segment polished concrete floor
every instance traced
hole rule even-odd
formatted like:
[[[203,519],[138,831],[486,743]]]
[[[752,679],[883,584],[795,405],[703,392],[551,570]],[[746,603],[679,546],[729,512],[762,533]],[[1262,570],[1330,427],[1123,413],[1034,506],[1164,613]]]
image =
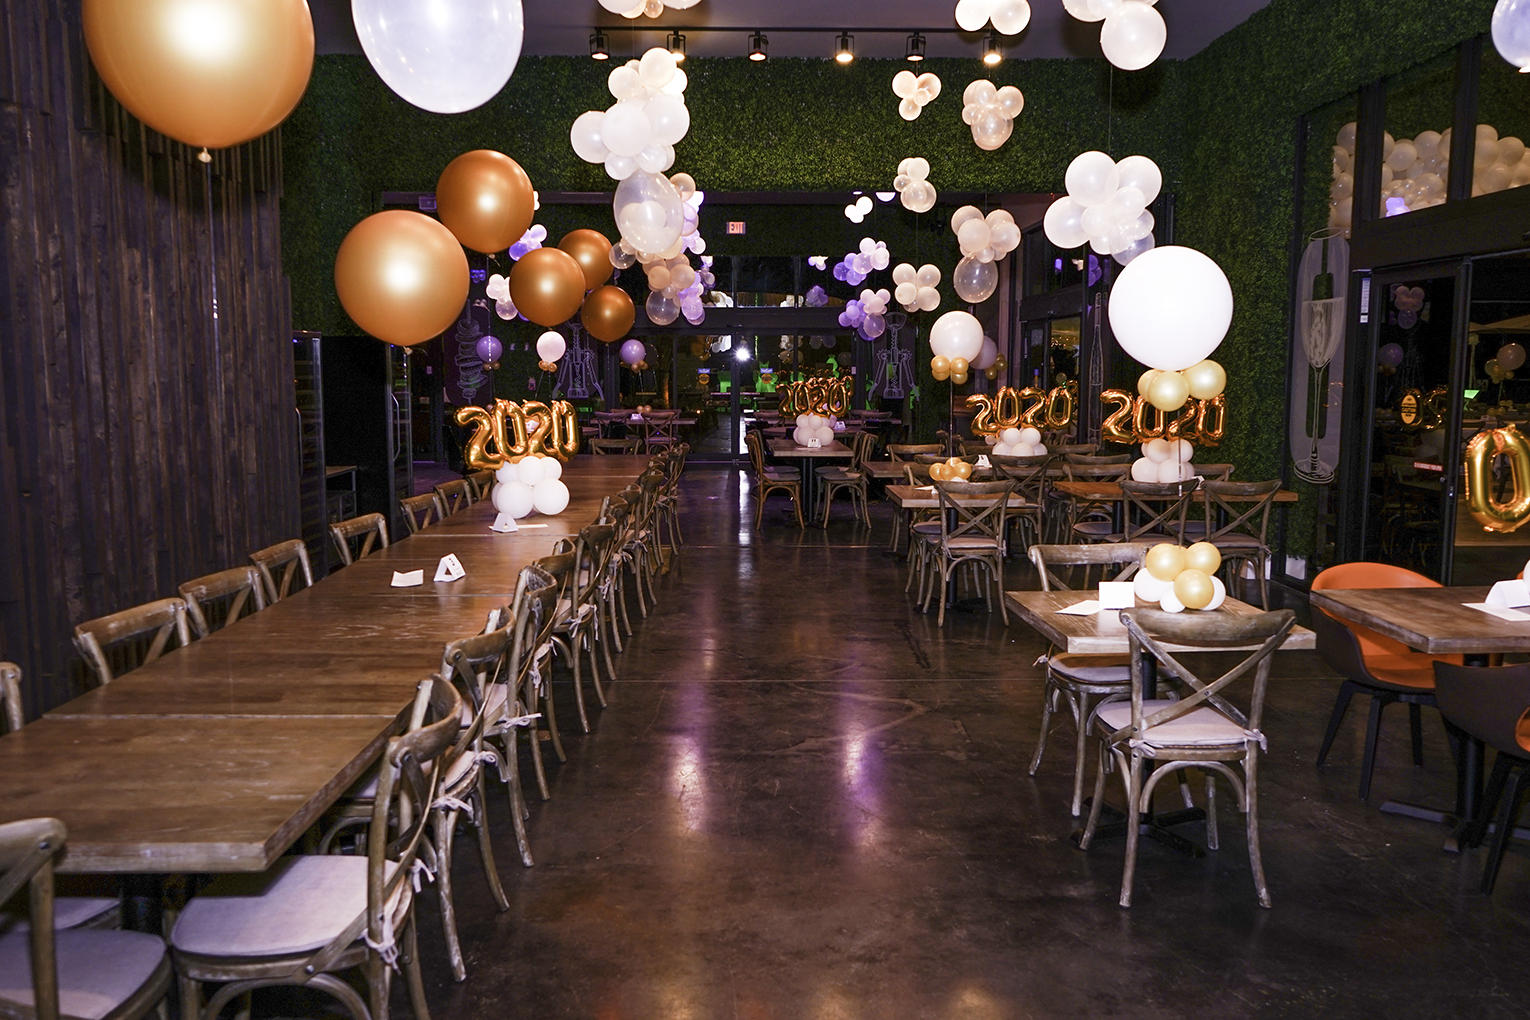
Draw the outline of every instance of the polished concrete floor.
[[[468,842],[455,868],[469,979],[451,982],[430,897],[420,906],[430,1001],[437,1018],[586,1017],[602,1020],[872,1020],[878,1018],[1520,1017],[1530,1015],[1530,861],[1511,854],[1491,899],[1475,892],[1484,853],[1445,854],[1443,827],[1380,813],[1384,798],[1449,804],[1453,777],[1437,716],[1426,712],[1426,767],[1409,765],[1404,712],[1392,708],[1370,805],[1356,798],[1363,712],[1353,712],[1323,771],[1312,764],[1337,685],[1310,653],[1278,654],[1265,728],[1271,745],[1261,769],[1263,846],[1274,909],[1256,906],[1241,826],[1230,796],[1220,799],[1222,849],[1196,861],[1144,841],[1132,909],[1117,907],[1123,844],[1109,841],[1082,853],[1070,842],[1071,730],[1065,722],[1037,777],[1026,775],[1039,719],[1041,641],[1024,624],[957,610],[941,631],[903,595],[903,565],[885,550],[891,516],[883,504],[869,533],[838,506],[830,529],[799,532],[775,498],[756,531],[749,488],[737,473],[691,469],[684,480],[684,552],[618,665],[620,676],[588,736],[569,733],[572,710],[562,712],[570,761],[552,771],[552,800],[533,804],[530,828],[537,866],[523,870],[515,855],[504,802],[491,790],[496,843],[512,909],[496,913]],[[1010,586],[1035,586],[1017,565]]]

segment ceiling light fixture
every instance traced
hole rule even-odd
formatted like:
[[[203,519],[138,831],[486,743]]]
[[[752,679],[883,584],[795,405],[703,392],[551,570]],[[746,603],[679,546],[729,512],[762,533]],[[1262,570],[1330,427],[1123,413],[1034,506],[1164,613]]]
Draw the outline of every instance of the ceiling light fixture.
[[[597,30],[591,34],[589,38],[590,54],[591,58],[597,60],[609,60],[609,42],[605,32]]]
[[[672,31],[667,35],[666,47],[677,63],[683,63],[686,56],[686,37],[678,31]]]
[[[838,37],[834,57],[835,61],[842,65],[848,65],[854,61],[854,37],[847,32],[841,32]]]
[[[906,60],[913,62],[921,62],[925,59],[926,41],[924,35],[920,32],[915,32],[908,37],[906,51]]]
[[[985,39],[982,60],[983,64],[989,67],[994,67],[1001,63],[1003,58],[1000,41],[996,31],[991,29]]]
[[[750,49],[748,57],[751,61],[762,62],[768,58],[768,39],[763,33],[756,31],[750,35]]]

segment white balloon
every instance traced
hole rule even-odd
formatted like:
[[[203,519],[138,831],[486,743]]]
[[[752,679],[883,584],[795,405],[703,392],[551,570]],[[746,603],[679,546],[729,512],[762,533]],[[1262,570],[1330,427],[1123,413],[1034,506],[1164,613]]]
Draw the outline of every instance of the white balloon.
[[[608,90],[616,100],[637,100],[642,94],[643,85],[637,69],[627,65],[619,65],[611,70],[608,76]]]
[[[611,153],[605,158],[604,165],[605,171],[613,180],[624,181],[638,170],[638,161],[632,157]]]
[[[1168,461],[1171,457],[1173,449],[1169,442],[1161,438],[1155,438],[1142,445],[1142,452],[1145,458],[1156,464]]]
[[[1100,40],[1102,51],[1111,64],[1124,70],[1138,70],[1151,64],[1162,53],[1167,37],[1166,26],[1162,17],[1154,8],[1137,0],[1125,0],[1117,11],[1106,18]],[[1097,4],[1100,0],[1090,0]]]
[[[962,358],[970,363],[981,351],[983,333],[981,323],[972,315],[964,311],[952,311],[944,314],[931,326],[930,338],[931,348],[951,359]]]
[[[1078,247],[1086,242],[1089,235],[1082,229],[1082,216],[1085,208],[1075,199],[1070,196],[1065,196],[1052,203],[1044,217],[1044,231],[1048,239],[1057,247],[1063,249],[1070,249]]]
[[[635,159],[635,164],[637,168],[649,173],[660,174],[669,169],[674,163],[675,155],[673,147],[666,144],[655,144],[644,148]]]
[[[684,204],[672,183],[661,175],[639,171],[625,178],[616,190],[613,206],[616,223],[624,239],[637,251],[654,253],[663,252],[680,241],[684,224]]]
[[[1028,427],[1020,429],[1020,442],[1029,445],[1039,444],[1041,440],[1040,431],[1033,427]]]
[[[611,152],[619,155],[635,157],[648,145],[653,134],[653,129],[645,110],[645,104],[629,101],[620,101],[607,110],[601,128],[602,141]]]
[[[917,87],[917,78],[912,71],[902,70],[895,75],[892,81],[892,92],[901,99],[912,99]]]
[[[1162,186],[1162,174],[1160,169],[1151,158],[1141,155],[1130,155],[1117,164],[1120,188],[1135,187],[1143,193],[1145,204],[1150,204],[1160,193]]]
[[[1062,0],[1063,6],[1067,13],[1079,21],[1088,22],[1095,22],[1103,20],[1103,15],[1095,17],[1090,8],[1089,0]]]
[[[534,508],[533,487],[521,482],[514,482],[505,485],[497,486],[494,495],[495,508],[500,512],[509,514],[514,520],[528,516]]]
[[[1219,577],[1212,575],[1210,579],[1213,589],[1212,599],[1201,611],[1211,611],[1220,607],[1226,601],[1227,593],[1225,585]]]
[[[918,293],[918,306],[920,311],[932,311],[938,308],[940,304],[940,292],[933,286],[920,286]]]
[[[1169,583],[1159,600],[1160,608],[1169,613],[1179,613],[1185,611],[1186,607],[1174,592],[1173,585]]]
[[[915,284],[917,275],[915,269],[910,263],[902,263],[893,268],[892,274],[892,279],[895,285],[910,284]]]
[[[976,206],[967,205],[958,208],[953,214],[951,220],[951,228],[954,233],[959,235],[961,227],[967,222],[983,218],[983,214]]]
[[[1016,427],[1007,427],[1000,434],[1000,438],[1003,443],[1010,446],[1016,445],[1023,441],[1020,429]]]
[[[521,0],[436,0],[428,5],[409,0],[352,0],[351,11],[358,37],[369,62],[388,87],[411,104],[434,113],[455,114],[479,107],[498,94],[514,71],[521,51],[524,28]]]
[[[990,15],[994,28],[1000,33],[1006,35],[1017,35],[1026,28],[1031,18],[1031,11],[1028,0],[998,0]]]
[[[690,116],[683,97],[675,95],[658,95],[647,101],[644,111],[650,123],[653,138],[659,142],[672,146],[679,143],[687,134],[690,123]]]
[[[1138,599],[1150,603],[1159,602],[1165,591],[1173,588],[1170,583],[1161,581],[1152,575],[1145,569],[1139,569],[1133,579],[1134,593]]]
[[[566,342],[562,335],[555,331],[550,330],[543,333],[536,342],[536,348],[540,360],[550,362],[556,362],[566,353]]]
[[[972,32],[980,30],[990,17],[992,0],[958,0],[954,13],[955,19],[962,30]]]
[[[920,288],[932,288],[938,286],[943,276],[938,267],[932,264],[925,264],[918,269],[914,280]]]
[[[654,89],[661,89],[668,85],[675,75],[677,68],[675,57],[668,49],[661,47],[653,47],[646,51],[640,59],[638,73],[643,86]]]
[[[496,471],[496,482],[506,484],[519,480],[518,467],[517,463],[505,462]]]
[[[1491,23],[1491,33],[1495,47],[1503,58],[1514,66],[1523,69],[1530,66],[1530,3],[1525,0],[1499,0],[1495,8]]]
[[[1164,246],[1140,255],[1121,271],[1113,287],[1109,310],[1110,327],[1125,353],[1151,368],[1179,371],[1209,357],[1225,336],[1233,314],[1233,295],[1226,277],[1213,260],[1196,250],[1180,246]]]
[[[603,163],[611,153],[602,141],[601,128],[604,117],[604,111],[589,111],[582,114],[576,119],[571,128],[570,137],[572,147],[579,158],[590,163]]]
[[[570,495],[567,485],[557,478],[543,480],[532,489],[534,507],[539,514],[554,515],[561,513],[569,503]]]
[[[1087,151],[1075,157],[1066,171],[1065,184],[1069,195],[1080,205],[1085,207],[1107,201],[1119,189],[1119,172],[1114,161],[1107,154],[1097,151]]]
[[[982,348],[978,357],[971,364],[971,368],[979,370],[985,370],[993,366],[998,356],[998,350],[995,342],[989,337],[985,335],[983,339]]]
[[[1157,482],[1158,463],[1143,457],[1132,462],[1130,472],[1132,479],[1139,482]]]
[[[1157,465],[1157,477],[1153,480],[1164,484],[1170,484],[1185,480],[1185,466],[1180,464],[1177,459],[1173,459]]]
[[[535,488],[543,479],[545,474],[544,462],[549,459],[540,455],[525,456],[519,463],[520,471],[519,482]]]

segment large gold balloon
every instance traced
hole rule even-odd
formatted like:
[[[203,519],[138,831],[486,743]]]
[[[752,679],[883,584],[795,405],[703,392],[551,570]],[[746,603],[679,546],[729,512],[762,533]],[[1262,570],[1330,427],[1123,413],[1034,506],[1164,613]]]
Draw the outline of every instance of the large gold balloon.
[[[1186,568],[1175,577],[1173,585],[1174,595],[1189,609],[1203,609],[1212,601],[1214,589],[1209,576],[1203,571],[1193,568]]]
[[[1479,432],[1466,445],[1466,501],[1471,514],[1485,530],[1502,533],[1512,533],[1530,520],[1530,444],[1514,425],[1510,424],[1503,428]],[[1494,463],[1499,454],[1507,457],[1510,470],[1510,483],[1507,501],[1501,501],[1495,497]]]
[[[1221,564],[1221,554],[1217,547],[1209,542],[1198,542],[1189,546],[1186,552],[1186,568],[1198,570],[1208,575],[1214,574],[1219,568]]]
[[[581,321],[591,336],[608,343],[622,339],[631,329],[635,320],[635,304],[625,290],[613,285],[608,285],[596,288],[586,296],[580,314]]]
[[[463,245],[480,252],[491,253],[507,249],[521,239],[531,225],[535,210],[535,199],[532,184],[522,167],[508,156],[493,150],[472,150],[453,159],[442,172],[436,186],[437,212],[441,220]]]
[[[558,247],[575,258],[584,273],[586,290],[593,290],[611,279],[613,268],[610,258],[611,244],[607,238],[596,230],[586,228],[570,232],[560,240]]]
[[[113,95],[145,124],[170,137],[193,146],[224,148],[256,138],[280,124],[301,100],[312,70],[316,39],[306,0],[85,0],[82,10],[84,36],[94,64]]]
[[[1160,543],[1150,549],[1144,559],[1144,568],[1155,578],[1161,581],[1173,581],[1186,567],[1186,555],[1184,549],[1171,543]]]
[[[335,263],[335,285],[342,305],[354,321],[369,334],[385,342],[407,346],[430,340],[458,321],[468,296],[469,274],[466,256],[456,238],[436,220],[414,211],[391,210],[369,216],[354,227],[341,244]]]
[[[526,253],[510,272],[510,301],[523,316],[540,326],[556,326],[571,319],[584,301],[584,271],[569,253],[560,248],[538,248]]]

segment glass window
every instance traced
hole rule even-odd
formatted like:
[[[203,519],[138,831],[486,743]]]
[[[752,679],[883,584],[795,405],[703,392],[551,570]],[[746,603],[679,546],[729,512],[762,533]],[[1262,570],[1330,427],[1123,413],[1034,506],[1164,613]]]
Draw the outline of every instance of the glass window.
[[[1473,196],[1500,191],[1530,183],[1530,160],[1523,140],[1530,131],[1530,80],[1502,58],[1488,39],[1483,44],[1479,79],[1477,139],[1472,192]]]
[[[1351,229],[1354,185],[1353,166],[1358,100],[1351,95],[1309,113],[1304,165],[1305,192],[1302,198],[1303,236],[1311,238],[1321,231],[1337,231],[1348,237]]]
[[[1389,79],[1385,85],[1385,127],[1379,216],[1395,216],[1446,202],[1451,131],[1456,85],[1456,52],[1453,48]]]

